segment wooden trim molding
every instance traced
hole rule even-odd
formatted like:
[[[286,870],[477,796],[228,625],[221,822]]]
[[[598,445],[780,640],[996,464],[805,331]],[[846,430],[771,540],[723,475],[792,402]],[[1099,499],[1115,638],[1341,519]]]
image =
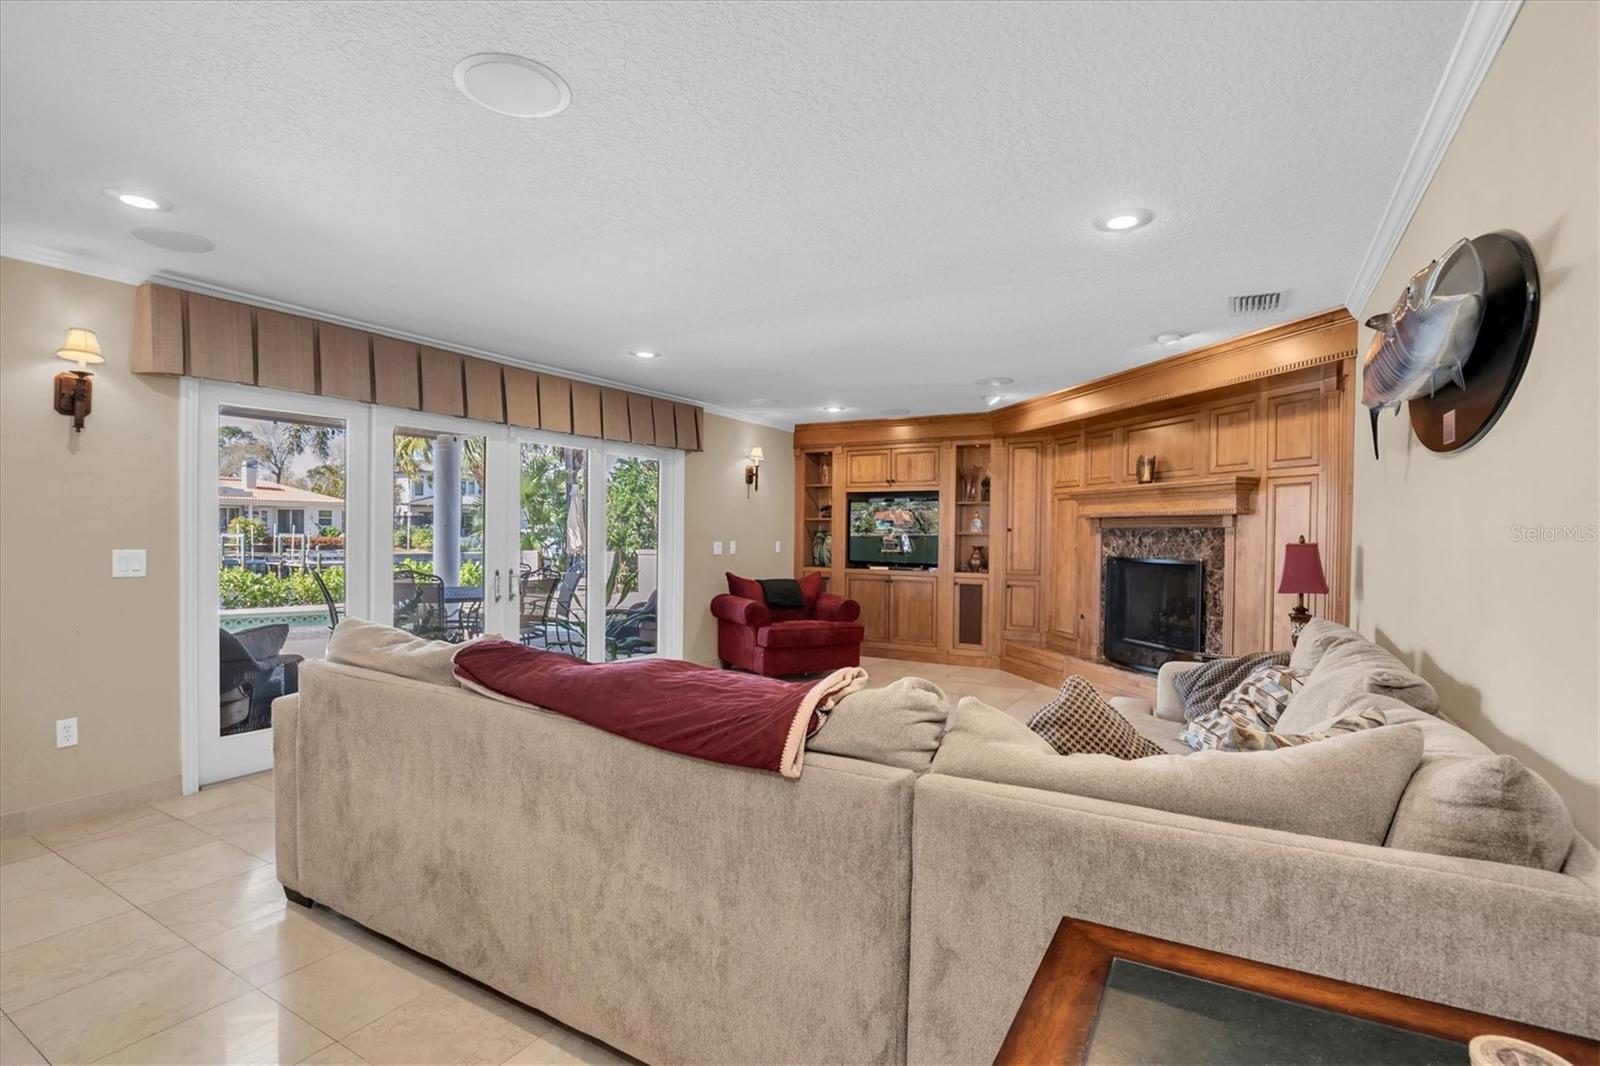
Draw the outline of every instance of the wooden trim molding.
[[[1600,1044],[1588,1039],[1428,1001],[1067,917],[1060,922],[996,1057],[995,1064],[1055,1063],[1080,1064],[1088,1048],[1113,959],[1120,959],[1259,994],[1461,1044],[1480,1034],[1493,1033],[1515,1037],[1551,1050],[1578,1066],[1600,1063]]]
[[[427,345],[216,296],[147,282],[136,289],[130,365],[134,373],[205,378],[546,430],[580,436],[700,451],[702,408],[670,399],[631,393]],[[602,391],[621,400],[608,411],[610,425],[602,417]]]
[[[1058,490],[1060,494],[1077,500],[1079,516],[1085,518],[1141,517],[1182,517],[1251,514],[1254,510],[1259,478],[1243,476],[1222,476],[1168,483],[1125,484]]]
[[[1356,352],[1356,323],[1347,310],[1338,308],[1283,325],[1267,328],[988,412],[898,419],[799,424],[795,428],[796,448],[815,448],[854,444],[887,444],[1029,433],[1133,408],[1143,407],[1353,357]]]

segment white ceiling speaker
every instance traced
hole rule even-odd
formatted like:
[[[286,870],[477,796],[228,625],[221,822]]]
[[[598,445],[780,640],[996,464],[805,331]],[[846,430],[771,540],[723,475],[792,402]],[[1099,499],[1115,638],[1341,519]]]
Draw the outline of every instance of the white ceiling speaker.
[[[460,91],[472,101],[487,109],[503,115],[521,118],[547,118],[567,109],[571,99],[570,88],[561,76],[547,66],[525,57],[500,53],[481,53],[462,59],[454,69],[454,81]]]
[[[213,242],[201,235],[173,229],[153,227],[141,227],[131,231],[132,236],[143,242],[165,250],[194,254],[211,252],[215,246]]]

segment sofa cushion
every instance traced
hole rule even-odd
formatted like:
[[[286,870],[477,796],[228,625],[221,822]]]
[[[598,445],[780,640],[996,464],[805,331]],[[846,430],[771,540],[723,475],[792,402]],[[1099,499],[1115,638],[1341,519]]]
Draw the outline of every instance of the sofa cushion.
[[[1437,694],[1432,685],[1408,669],[1384,649],[1361,638],[1329,647],[1305,678],[1305,684],[1293,697],[1276,728],[1285,732],[1308,732],[1317,723],[1340,715],[1351,709],[1352,701],[1370,694],[1390,696],[1426,713],[1437,713],[1439,709]]]
[[[1107,703],[1132,725],[1141,735],[1155,744],[1165,753],[1188,754],[1191,750],[1181,737],[1186,725],[1181,721],[1174,721],[1156,716],[1149,702],[1138,698],[1113,696],[1107,698]]]
[[[1377,845],[1382,844],[1398,801],[1421,758],[1421,732],[1411,725],[1379,728],[1300,747],[1245,753],[1203,752],[1186,755],[1162,755],[1128,761],[1101,755],[1060,755],[1017,720],[972,698],[965,698],[952,713],[931,773],[1042,789],[1241,824]]]
[[[1271,665],[1282,666],[1288,663],[1288,654],[1280,652],[1268,652],[1208,661],[1173,677],[1173,683],[1183,702],[1185,719],[1193,719],[1215,711],[1223,698],[1234,692],[1245,679],[1260,667]]]
[[[1321,618],[1313,618],[1302,630],[1290,654],[1288,665],[1305,676],[1309,675],[1328,651],[1339,645],[1353,642],[1370,643],[1358,633],[1343,625]]]
[[[1444,718],[1422,711],[1392,697],[1375,694],[1363,694],[1350,700],[1347,706],[1335,717],[1312,726],[1307,732],[1325,732],[1330,723],[1355,710],[1369,709],[1383,712],[1389,725],[1413,724],[1422,731],[1425,756],[1440,754],[1477,756],[1492,754],[1491,749],[1465,730]]]
[[[448,687],[458,687],[453,671],[453,657],[464,645],[420,638],[393,627],[348,617],[336,626],[327,644],[325,658],[329,661]]]
[[[1559,871],[1572,847],[1574,830],[1570,814],[1551,784],[1509,755],[1426,755],[1400,799],[1386,843],[1391,847]]]
[[[950,709],[945,693],[930,680],[909,676],[883,687],[860,690],[839,700],[821,727],[806,743],[807,750],[855,758],[920,772],[929,769]]]
[[[1162,754],[1161,748],[1144,737],[1116,710],[1105,701],[1088,681],[1076,675],[1070,675],[1063,682],[1057,695],[1034,714],[1026,727],[1044,738],[1060,754],[1095,753],[1114,756],[1120,759],[1135,759]]]
[[[806,610],[809,611],[813,608],[823,591],[823,574],[818,571],[812,571],[803,575],[799,580],[803,603]]]
[[[761,647],[774,648],[798,648],[823,647],[844,644],[860,643],[864,638],[864,628],[858,624],[800,619],[773,623],[758,630],[756,634],[756,644]]]

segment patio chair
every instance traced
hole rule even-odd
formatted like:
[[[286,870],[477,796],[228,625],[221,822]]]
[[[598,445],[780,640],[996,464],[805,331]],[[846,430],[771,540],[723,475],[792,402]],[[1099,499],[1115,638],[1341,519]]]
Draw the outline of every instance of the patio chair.
[[[319,590],[329,614],[329,627],[330,631],[337,627],[339,620],[339,613],[337,604],[328,587],[323,577],[321,568],[314,568],[309,571]]]
[[[653,654],[657,651],[657,629],[658,615],[656,591],[652,591],[644,602],[608,615],[606,627],[608,658],[612,659]]]
[[[520,581],[521,605],[520,639],[523,644],[583,657],[587,648],[586,627],[575,594],[577,582],[581,579],[581,571],[572,570],[558,578],[532,574],[523,576]]]
[[[451,624],[445,601],[445,587],[443,581],[435,575],[420,574],[410,569],[396,568],[393,572],[394,627],[424,638],[459,642],[460,637]]]
[[[280,653],[289,633],[288,624],[274,624],[231,633],[219,627],[219,655],[221,732],[225,734],[245,732],[270,727],[272,700],[298,691],[298,664],[304,660],[302,655]],[[238,714],[247,707],[242,718]]]

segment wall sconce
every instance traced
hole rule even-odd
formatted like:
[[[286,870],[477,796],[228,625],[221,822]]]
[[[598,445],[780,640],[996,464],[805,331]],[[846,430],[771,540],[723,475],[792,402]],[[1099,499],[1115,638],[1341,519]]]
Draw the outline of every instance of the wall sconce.
[[[86,368],[88,364],[99,364],[105,362],[95,332],[86,329],[70,328],[64,345],[54,353],[57,357],[77,362],[77,370],[59,373],[54,380],[54,407],[56,412],[73,418],[75,432],[81,432],[92,405],[92,375]]]
[[[759,492],[759,469],[764,460],[763,449],[758,446],[753,446],[746,458],[746,465],[744,469],[744,478],[747,489],[747,499],[752,489]]]

